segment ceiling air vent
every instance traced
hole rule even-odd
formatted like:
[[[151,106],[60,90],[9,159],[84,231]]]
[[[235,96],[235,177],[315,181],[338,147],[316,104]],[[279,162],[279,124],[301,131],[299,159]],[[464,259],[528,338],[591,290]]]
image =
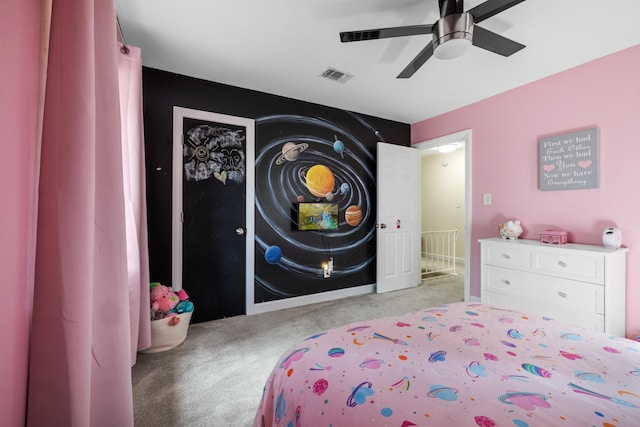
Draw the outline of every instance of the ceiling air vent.
[[[329,68],[324,71],[320,76],[340,83],[344,83],[354,76],[345,72],[338,70],[334,68]]]

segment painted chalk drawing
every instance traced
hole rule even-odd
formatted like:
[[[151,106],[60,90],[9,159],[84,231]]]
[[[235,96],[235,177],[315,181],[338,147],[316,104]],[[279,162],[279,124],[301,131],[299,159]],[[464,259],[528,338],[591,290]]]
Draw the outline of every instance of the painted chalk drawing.
[[[213,177],[226,186],[227,181],[242,183],[245,178],[245,156],[243,145],[245,138],[244,129],[230,129],[229,127],[213,124],[201,124],[186,130],[183,150],[185,179],[189,181],[200,181]]]

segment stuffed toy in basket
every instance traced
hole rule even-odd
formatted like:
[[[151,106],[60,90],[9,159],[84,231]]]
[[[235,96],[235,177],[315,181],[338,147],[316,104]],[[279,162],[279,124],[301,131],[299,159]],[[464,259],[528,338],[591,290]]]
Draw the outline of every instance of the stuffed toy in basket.
[[[180,290],[177,294],[169,287],[156,283],[152,283],[150,291],[151,293],[151,336],[152,346],[140,352],[145,353],[154,353],[169,350],[181,344],[185,340],[194,307],[192,302],[188,300],[188,296],[184,290]]]

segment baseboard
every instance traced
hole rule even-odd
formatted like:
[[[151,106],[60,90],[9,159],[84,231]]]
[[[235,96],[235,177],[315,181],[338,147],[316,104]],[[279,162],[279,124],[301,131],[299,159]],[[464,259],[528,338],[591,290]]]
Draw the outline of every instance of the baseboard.
[[[375,284],[366,285],[309,295],[289,298],[281,300],[271,301],[255,304],[252,311],[246,313],[249,315],[258,314],[278,310],[302,306],[315,303],[331,301],[349,297],[363,295],[373,293],[375,289]]]

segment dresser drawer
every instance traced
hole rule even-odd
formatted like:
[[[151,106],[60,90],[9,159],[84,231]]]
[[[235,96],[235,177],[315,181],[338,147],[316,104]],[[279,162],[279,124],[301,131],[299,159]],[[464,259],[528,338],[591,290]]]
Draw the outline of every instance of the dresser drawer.
[[[604,284],[604,266],[605,264],[603,256],[592,255],[588,256],[568,253],[539,252],[535,254],[534,263],[534,268],[539,272],[573,279],[586,281],[600,284]]]
[[[565,279],[492,266],[485,266],[484,289],[505,294],[517,295],[525,301],[530,300],[541,300],[548,304],[552,304],[560,306],[602,314],[604,313],[604,286]]]
[[[532,251],[527,248],[521,247],[514,244],[512,248],[507,244],[503,244],[501,245],[486,245],[485,263],[493,265],[517,268],[532,268]]]
[[[549,304],[539,300],[524,299],[518,296],[501,294],[497,292],[488,291],[483,294],[482,302],[491,305],[498,307],[515,310],[525,313],[530,313],[548,317],[573,324],[591,330],[605,332],[605,324],[604,315],[600,314],[591,313],[587,311],[571,309],[560,305]]]

